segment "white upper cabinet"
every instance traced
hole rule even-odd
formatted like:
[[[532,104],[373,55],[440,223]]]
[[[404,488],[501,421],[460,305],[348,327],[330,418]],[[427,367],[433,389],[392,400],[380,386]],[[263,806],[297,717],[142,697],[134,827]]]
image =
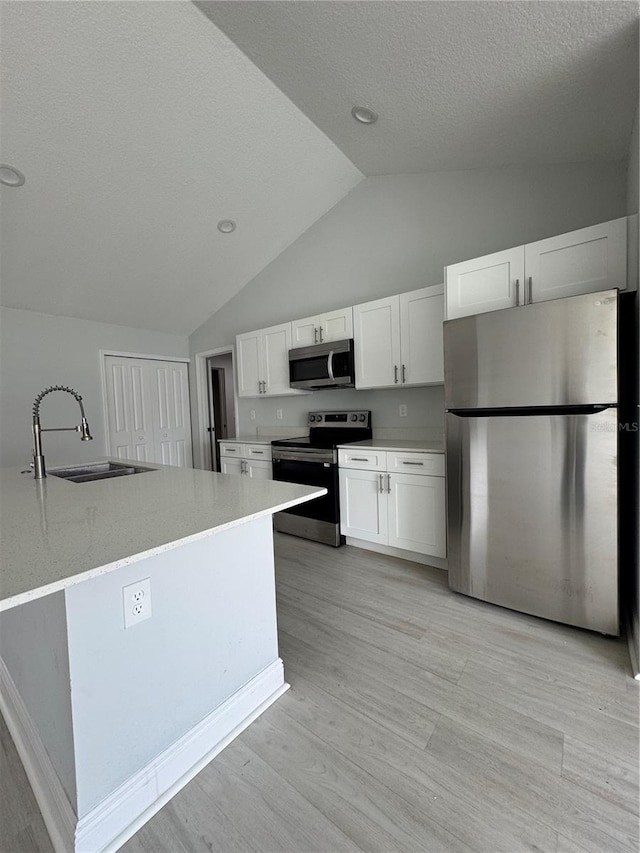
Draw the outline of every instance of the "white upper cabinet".
[[[239,335],[236,339],[238,382],[238,393],[239,397],[282,396],[301,393],[290,388],[289,381],[288,350],[292,348],[291,341],[291,323],[286,323],[264,329]]]
[[[354,335],[356,388],[391,387],[401,385],[421,385],[442,383],[444,379],[442,350],[443,346],[444,286],[438,285],[359,305],[354,307]]]
[[[446,306],[447,320],[459,317],[516,306],[522,297],[522,289],[524,282],[524,246],[514,248],[445,267]]]
[[[625,289],[627,285],[627,218],[618,219],[483,257],[448,266],[445,270],[446,298],[446,315],[448,319],[563,297],[613,288]]]
[[[614,288],[625,289],[627,285],[626,275],[627,265],[627,221],[625,217],[615,220],[530,244],[525,247],[526,302],[536,302]]]
[[[262,351],[263,347],[261,330],[238,335],[236,339],[236,347],[238,382],[238,394],[242,397],[258,396],[261,392],[262,362]]]
[[[353,337],[353,309],[349,307],[292,322],[292,346],[296,348],[336,340],[349,339]]]
[[[398,295],[354,306],[354,341],[356,388],[388,387],[400,382],[401,351],[400,346],[400,308]]]
[[[443,349],[444,285],[433,287],[425,288],[400,295],[401,373],[402,383],[406,385],[419,385],[444,383]]]

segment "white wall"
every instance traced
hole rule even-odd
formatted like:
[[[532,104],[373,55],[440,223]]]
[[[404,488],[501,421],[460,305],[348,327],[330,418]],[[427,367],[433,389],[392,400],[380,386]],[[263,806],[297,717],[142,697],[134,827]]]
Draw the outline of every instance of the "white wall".
[[[31,411],[34,397],[47,386],[59,384],[70,386],[82,395],[87,417],[94,440],[84,443],[73,433],[44,433],[43,448],[47,466],[85,461],[105,455],[105,435],[99,351],[105,349],[149,355],[185,357],[189,354],[187,337],[3,307],[0,311],[0,467],[19,465],[28,467],[32,454],[31,431]],[[76,402],[68,394],[54,393],[44,398],[41,408],[42,427],[72,426],[79,423],[79,410]]]
[[[76,808],[76,784],[66,621],[64,594],[59,592],[4,612],[0,616],[0,654],[25,705],[38,731],[49,757],[73,808]]]
[[[79,818],[83,816],[128,778],[150,762],[262,670],[278,659],[271,517],[264,517],[65,589],[71,679]],[[126,630],[123,626],[122,587],[150,576],[153,617]]]
[[[373,177],[366,179],[259,274],[245,288],[190,336],[191,354],[233,343],[236,334],[331,309],[442,282],[444,265],[625,215],[625,163],[583,163],[553,166]],[[239,432],[248,432],[256,425],[247,419],[250,408],[256,409],[257,424],[287,425],[300,423],[301,412],[317,408],[348,406],[373,408],[376,427],[415,426],[411,413],[421,418],[426,410],[434,422],[441,422],[442,397],[439,391],[394,389],[374,398],[366,392],[317,392],[311,397],[256,400],[241,404]],[[409,418],[397,421],[397,404],[401,402],[408,404]],[[275,408],[284,408],[284,419],[275,423]],[[193,441],[198,465],[198,441]]]

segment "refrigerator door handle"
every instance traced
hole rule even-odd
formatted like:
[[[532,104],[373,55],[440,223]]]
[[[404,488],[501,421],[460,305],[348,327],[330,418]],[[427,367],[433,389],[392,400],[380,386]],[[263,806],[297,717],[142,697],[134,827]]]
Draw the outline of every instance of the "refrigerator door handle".
[[[515,284],[516,308],[520,305],[519,301],[519,297],[520,285],[519,279],[516,279]]]
[[[528,304],[532,304],[532,277],[528,277]]]

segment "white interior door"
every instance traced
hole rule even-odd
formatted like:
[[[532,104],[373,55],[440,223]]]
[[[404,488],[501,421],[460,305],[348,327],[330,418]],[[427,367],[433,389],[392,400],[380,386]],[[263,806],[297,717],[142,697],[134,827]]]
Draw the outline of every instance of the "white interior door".
[[[109,450],[112,456],[146,462],[155,462],[185,467],[192,466],[192,458],[187,365],[183,363],[139,358],[105,356],[105,364]]]
[[[181,467],[191,467],[191,435],[189,409],[187,364],[172,362],[151,362],[155,381],[151,393],[154,410],[154,461]]]

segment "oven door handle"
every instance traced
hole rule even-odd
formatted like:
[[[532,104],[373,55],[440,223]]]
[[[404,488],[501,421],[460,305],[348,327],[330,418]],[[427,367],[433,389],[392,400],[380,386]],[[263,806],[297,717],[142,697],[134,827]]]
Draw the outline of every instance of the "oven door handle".
[[[275,452],[272,458],[272,462],[276,464],[290,462],[303,462],[309,464],[314,464],[329,465],[333,466],[337,464],[332,455],[306,454],[302,452],[297,453],[295,452],[288,452],[286,455]]]
[[[331,350],[328,355],[327,364],[327,369],[328,375],[331,381],[335,381],[333,369],[333,360],[334,352],[335,351]]]

